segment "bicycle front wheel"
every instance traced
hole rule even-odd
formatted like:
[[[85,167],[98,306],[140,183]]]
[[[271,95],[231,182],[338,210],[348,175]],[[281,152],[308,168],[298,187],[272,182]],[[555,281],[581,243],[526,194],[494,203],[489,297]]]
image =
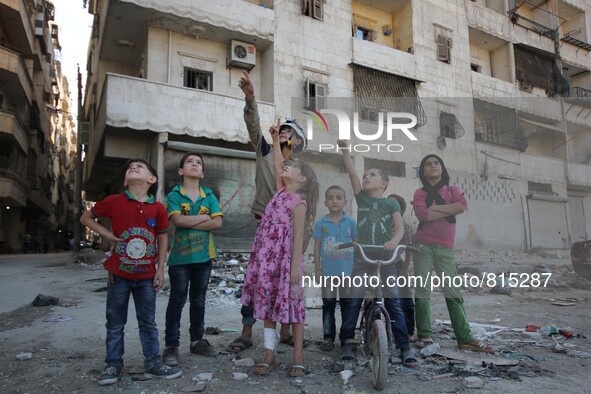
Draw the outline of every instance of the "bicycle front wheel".
[[[374,320],[371,325],[371,341],[370,339],[371,357],[372,383],[374,388],[377,390],[383,390],[387,382],[388,370],[388,360],[389,356],[388,347],[388,341],[386,329],[384,322],[381,320]]]

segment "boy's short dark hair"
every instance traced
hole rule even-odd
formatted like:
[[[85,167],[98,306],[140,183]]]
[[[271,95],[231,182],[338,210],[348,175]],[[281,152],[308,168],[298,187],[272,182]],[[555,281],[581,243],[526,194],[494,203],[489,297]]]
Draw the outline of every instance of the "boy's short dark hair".
[[[204,170],[204,161],[203,157],[201,153],[191,152],[187,152],[189,153],[185,153],[180,160],[179,164],[179,168],[183,168],[184,165],[186,161],[189,156],[196,156],[200,158],[202,163],[202,170]]]
[[[400,212],[401,216],[404,215],[404,214],[406,210],[406,203],[404,198],[396,194],[391,194],[386,198],[391,199],[393,198],[396,199],[400,207]]]
[[[346,193],[345,189],[340,186],[336,185],[332,185],[328,187],[325,192],[325,199],[327,198],[328,194],[329,191],[334,190],[341,192],[342,192],[346,199]]]
[[[145,165],[153,176],[158,177],[157,174],[156,170],[152,166],[150,163],[143,159],[139,158],[135,158],[133,159],[129,159],[126,163],[124,167],[124,173],[126,172],[133,163],[141,163]],[[148,190],[148,194],[154,196],[155,196],[158,189],[158,181],[157,181],[153,184],[152,184]]]

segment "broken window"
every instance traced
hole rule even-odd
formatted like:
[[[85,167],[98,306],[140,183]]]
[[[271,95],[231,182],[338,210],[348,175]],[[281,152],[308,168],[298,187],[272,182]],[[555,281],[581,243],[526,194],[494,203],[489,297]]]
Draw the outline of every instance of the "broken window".
[[[195,89],[211,91],[213,90],[213,73],[211,72],[195,69],[184,67],[184,84],[183,86]]]
[[[504,146],[525,151],[528,145],[527,140],[516,113],[515,109],[500,106],[482,101],[474,98],[474,121],[475,137],[476,141],[480,141]]]
[[[368,118],[373,118],[373,113],[386,112],[390,112],[409,113],[415,115],[417,119],[417,123],[416,127],[420,127],[426,124],[426,116],[418,96],[416,86],[417,81],[355,64],[353,64],[354,84],[354,92],[356,99],[356,111],[361,114],[366,113]],[[400,123],[408,122],[407,118]]]

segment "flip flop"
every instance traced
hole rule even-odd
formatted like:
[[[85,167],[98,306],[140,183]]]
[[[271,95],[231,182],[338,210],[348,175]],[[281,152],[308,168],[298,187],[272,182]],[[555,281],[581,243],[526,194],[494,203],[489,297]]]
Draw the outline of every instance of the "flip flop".
[[[476,352],[489,353],[494,353],[494,351],[491,346],[481,341],[475,339],[467,343],[458,344],[458,349],[468,350]]]
[[[252,347],[253,345],[252,341],[248,341],[242,338],[243,337],[239,337],[230,344],[228,346],[227,350],[230,352],[234,353],[238,353],[243,351],[248,348]]]
[[[262,363],[258,363],[255,367],[254,373],[257,375],[262,376],[268,375],[273,369],[275,369],[276,364],[275,362],[271,363],[265,362],[260,362]]]
[[[288,376],[293,377],[304,377],[306,372],[305,368],[303,365],[295,364],[293,365],[292,365],[288,373]]]
[[[418,338],[416,341],[415,345],[419,348],[423,348],[434,344],[434,340],[430,337],[426,337],[424,338]]]

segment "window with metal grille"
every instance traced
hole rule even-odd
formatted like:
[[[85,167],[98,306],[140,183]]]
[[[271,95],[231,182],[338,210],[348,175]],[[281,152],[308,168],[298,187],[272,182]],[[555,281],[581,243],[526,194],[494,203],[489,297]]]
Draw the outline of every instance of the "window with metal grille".
[[[376,110],[379,112],[404,112],[414,114],[417,119],[417,123],[416,127],[421,127],[426,124],[427,120],[425,113],[417,93],[416,85],[418,81],[402,77],[363,66],[357,64],[353,64],[354,88],[354,92],[356,103],[356,110],[361,113],[365,108],[369,111]],[[371,113],[367,111],[368,119],[364,119],[361,115],[361,119],[368,120]],[[404,119],[399,123],[407,123],[409,119]]]
[[[551,184],[528,181],[528,192],[531,193],[549,194],[553,194],[552,186]]]
[[[213,73],[196,69],[188,68],[184,68],[184,86],[186,87],[203,90],[213,91]]]
[[[527,139],[521,126],[518,118],[515,109],[501,106],[475,99],[473,100],[474,110],[474,121],[475,139],[479,141],[491,143],[525,151],[528,145]]]
[[[459,138],[464,135],[465,131],[460,123],[454,114],[444,112],[440,112],[440,135],[447,138],[455,139]]]
[[[323,20],[323,8],[324,0],[302,0],[302,13],[306,16],[308,16],[318,20]]]
[[[364,161],[364,168],[368,169],[372,168],[385,170],[383,171],[389,176],[406,178],[406,167],[405,162],[384,160],[365,158]]]

